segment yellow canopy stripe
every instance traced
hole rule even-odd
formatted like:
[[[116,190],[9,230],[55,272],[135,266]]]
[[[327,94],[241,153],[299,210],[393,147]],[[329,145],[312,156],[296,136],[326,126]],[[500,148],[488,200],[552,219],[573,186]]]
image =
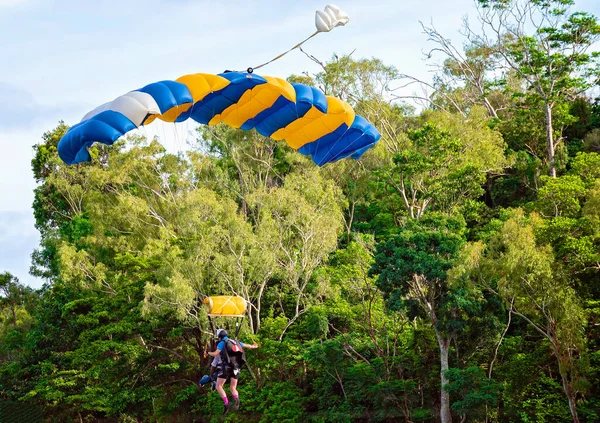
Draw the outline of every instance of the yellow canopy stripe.
[[[312,142],[331,132],[344,123],[348,126],[352,125],[355,117],[355,112],[349,104],[335,97],[327,96],[328,108],[327,113],[323,113],[313,106],[303,117],[296,120],[284,128],[280,129],[271,135],[271,138],[278,140],[285,140],[291,148],[298,149],[308,143]]]
[[[215,115],[208,125],[214,125],[223,122],[234,128],[240,128],[246,121],[255,117],[261,112],[271,107],[281,95],[290,101],[296,102],[296,94],[292,85],[283,79],[269,76],[264,76],[268,83],[259,85],[245,92],[238,101],[227,108],[220,114]]]

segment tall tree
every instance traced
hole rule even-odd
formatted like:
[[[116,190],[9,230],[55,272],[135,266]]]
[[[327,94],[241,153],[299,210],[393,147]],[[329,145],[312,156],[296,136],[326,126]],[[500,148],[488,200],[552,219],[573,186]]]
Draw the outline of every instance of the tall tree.
[[[539,245],[533,232],[543,224],[538,216],[526,217],[522,210],[517,209],[488,242],[484,255],[480,256],[484,249],[481,244],[474,244],[469,247],[473,253],[471,263],[476,269],[477,276],[485,287],[497,293],[505,302],[511,313],[523,319],[534,329],[548,341],[556,360],[563,387],[574,422],[579,422],[577,410],[577,399],[579,391],[584,384],[580,369],[581,358],[585,351],[585,314],[580,300],[575,291],[565,278],[559,264],[555,263],[553,251],[549,245]]]
[[[454,302],[455,296],[451,295],[451,289],[448,283],[447,273],[452,267],[465,240],[465,223],[461,217],[448,217],[437,213],[433,213],[420,219],[410,219],[405,226],[398,229],[397,233],[378,245],[374,264],[371,271],[379,275],[377,284],[384,292],[391,307],[398,309],[417,305],[434,329],[437,338],[440,356],[440,416],[442,423],[451,423],[450,398],[446,387],[448,383],[447,373],[449,369],[449,354],[451,342],[455,339],[459,325],[461,306]]]
[[[263,248],[276,252],[277,274],[283,283],[281,294],[287,292],[292,301],[292,306],[287,308],[282,305],[281,311],[287,322],[280,335],[281,340],[287,330],[301,315],[307,311],[311,303],[306,291],[316,269],[326,261],[328,254],[334,251],[337,245],[337,239],[343,227],[342,207],[346,205],[339,189],[332,181],[324,180],[315,168],[302,172],[292,173],[287,176],[282,187],[265,191],[258,191],[251,197],[250,206],[254,208],[257,219],[256,232]]]
[[[452,43],[451,40],[442,35],[431,22],[430,26],[422,24],[423,31],[435,45],[427,54],[428,59],[432,58],[436,53],[441,53],[444,57],[443,65],[432,65],[438,68],[438,72],[435,78],[433,87],[435,91],[432,95],[432,104],[433,108],[457,111],[464,115],[473,105],[483,105],[491,118],[498,118],[501,110],[504,106],[504,99],[501,92],[494,82],[490,74],[493,69],[493,62],[491,58],[492,51],[486,46],[470,45],[465,47],[463,51]]]
[[[530,107],[538,109],[543,113],[549,173],[552,178],[556,176],[555,150],[561,139],[562,126],[570,120],[567,103],[576,98],[598,82],[598,53],[588,53],[600,37],[600,25],[594,15],[583,12],[571,12],[569,8],[575,4],[575,0],[478,0],[478,11],[484,33],[477,34],[467,26],[469,40],[475,45],[489,50],[494,60],[494,68],[504,72],[504,79],[514,74],[523,82],[512,94]]]
[[[404,150],[394,155],[394,165],[387,174],[386,181],[401,198],[410,218],[420,218],[429,209],[447,212],[453,212],[470,200],[477,198],[484,192],[482,186],[488,173],[500,171],[507,163],[503,153],[504,144],[500,133],[487,127],[488,118],[481,108],[472,108],[466,120],[462,116],[436,112],[427,116],[427,121],[421,128],[409,131]]]

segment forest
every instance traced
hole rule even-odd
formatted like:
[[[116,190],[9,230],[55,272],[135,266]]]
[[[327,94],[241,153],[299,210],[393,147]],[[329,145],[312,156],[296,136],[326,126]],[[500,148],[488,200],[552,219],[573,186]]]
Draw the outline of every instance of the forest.
[[[478,19],[464,23],[463,40],[449,40],[431,24],[423,24],[423,36],[430,42],[429,61],[435,70],[434,82],[422,81],[376,59],[341,55],[319,63],[320,73],[289,75],[288,80],[312,85],[347,102],[379,130],[382,139],[359,160],[345,159],[320,167],[279,141],[224,126],[199,126],[193,146],[171,153],[156,139],[130,135],[111,146],[94,144],[91,163],[69,166],[58,159],[57,143],[69,128],[62,121],[32,142],[35,153],[31,166],[37,185],[32,209],[42,241],[32,255],[31,274],[45,281],[40,290],[21,284],[18,275],[0,271],[0,422],[442,422],[600,422],[600,90],[600,23],[595,15],[577,9],[573,0],[479,0],[469,12]],[[215,338],[202,301],[210,295],[238,295],[249,301],[238,339],[259,346],[246,352],[247,364],[240,377],[240,410],[223,416],[222,398],[198,380],[208,372]],[[235,333],[233,318],[215,318],[214,325]]]

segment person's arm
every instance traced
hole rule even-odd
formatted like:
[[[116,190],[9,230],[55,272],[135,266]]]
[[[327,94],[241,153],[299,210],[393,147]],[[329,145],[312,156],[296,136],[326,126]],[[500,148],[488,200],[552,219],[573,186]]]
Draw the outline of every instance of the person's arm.
[[[247,348],[254,349],[258,348],[258,344],[255,342],[252,344],[243,344],[243,348]]]
[[[222,350],[217,349],[217,350],[210,352],[209,350],[208,354],[213,357],[215,357],[219,355],[221,351]]]
[[[215,357],[219,355],[221,351],[225,348],[225,343],[222,341],[220,341],[217,345],[216,350],[208,353],[210,356]]]

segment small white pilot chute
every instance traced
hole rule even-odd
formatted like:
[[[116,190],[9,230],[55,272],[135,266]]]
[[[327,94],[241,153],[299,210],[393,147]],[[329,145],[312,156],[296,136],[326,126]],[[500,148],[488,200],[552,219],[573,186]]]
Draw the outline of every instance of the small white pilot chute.
[[[349,22],[349,16],[338,7],[329,3],[322,12],[320,9],[315,12],[315,25],[317,30],[311,35],[288,50],[282,53],[270,60],[257,66],[247,68],[247,73],[251,73],[255,70],[263,67],[282,57],[292,50],[299,48],[307,41],[322,32],[329,32],[333,29],[339,26],[343,26]]]
[[[330,4],[326,6],[324,11],[317,10],[315,14],[315,25],[318,32],[329,32],[334,28],[338,26],[343,26],[349,22],[349,16],[338,7],[334,5]]]

